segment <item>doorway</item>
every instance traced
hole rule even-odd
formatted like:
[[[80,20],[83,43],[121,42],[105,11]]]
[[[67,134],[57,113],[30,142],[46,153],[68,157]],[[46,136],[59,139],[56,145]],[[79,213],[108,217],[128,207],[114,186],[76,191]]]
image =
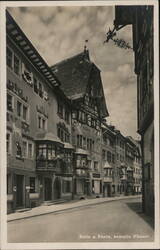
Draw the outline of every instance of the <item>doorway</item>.
[[[22,175],[16,175],[16,186],[17,190],[16,195],[16,207],[22,207],[23,205],[23,199],[24,185],[23,186],[24,182],[24,176]]]
[[[45,201],[53,200],[52,199],[52,179],[48,178],[46,178],[45,177],[44,182],[45,190],[44,188],[45,194],[44,193],[45,198],[44,196]]]
[[[58,177],[57,176],[54,182],[54,199],[60,199],[61,195],[61,183]]]

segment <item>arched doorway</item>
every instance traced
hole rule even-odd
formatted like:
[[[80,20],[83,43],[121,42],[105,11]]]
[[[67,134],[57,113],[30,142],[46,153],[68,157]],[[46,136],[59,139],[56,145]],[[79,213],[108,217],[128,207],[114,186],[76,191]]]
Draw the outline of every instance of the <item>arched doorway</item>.
[[[54,199],[57,200],[55,199],[60,199],[61,195],[61,182],[59,178],[57,176],[54,182],[53,193],[54,191]]]

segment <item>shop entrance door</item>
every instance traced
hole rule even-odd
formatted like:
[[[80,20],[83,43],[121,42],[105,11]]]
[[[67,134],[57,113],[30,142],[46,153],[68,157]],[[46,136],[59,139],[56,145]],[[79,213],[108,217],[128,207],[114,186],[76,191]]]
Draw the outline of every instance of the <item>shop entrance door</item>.
[[[44,196],[45,200],[46,201],[52,200],[52,180],[49,178],[45,178],[45,198]]]
[[[24,176],[20,175],[16,175],[16,189],[17,187],[16,194],[16,207],[22,207],[23,205],[23,196],[24,188],[23,184]]]

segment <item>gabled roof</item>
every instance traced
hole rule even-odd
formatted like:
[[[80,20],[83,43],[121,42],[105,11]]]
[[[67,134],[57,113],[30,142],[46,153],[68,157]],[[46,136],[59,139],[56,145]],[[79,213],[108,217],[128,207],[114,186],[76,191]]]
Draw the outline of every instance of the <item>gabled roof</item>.
[[[89,55],[87,51],[85,51],[65,60],[61,61],[61,62],[56,64],[51,67],[52,71],[57,77],[60,80],[61,84],[61,88],[67,96],[71,99],[75,99],[83,97],[84,93],[85,93],[89,78],[92,67],[92,63],[89,58]]]
[[[61,82],[61,86],[60,87],[67,97],[71,100],[76,100],[84,97],[85,93],[87,93],[87,87],[94,82],[95,82],[95,89],[98,88],[102,89],[100,97],[97,90],[96,93],[95,98],[97,98],[97,103],[99,107],[100,117],[104,117],[108,116],[108,111],[106,105],[103,89],[100,73],[100,71],[96,65],[92,62],[90,61],[89,54],[88,50],[84,50],[83,52],[76,55],[60,62],[52,66],[51,68],[53,72],[60,81]]]

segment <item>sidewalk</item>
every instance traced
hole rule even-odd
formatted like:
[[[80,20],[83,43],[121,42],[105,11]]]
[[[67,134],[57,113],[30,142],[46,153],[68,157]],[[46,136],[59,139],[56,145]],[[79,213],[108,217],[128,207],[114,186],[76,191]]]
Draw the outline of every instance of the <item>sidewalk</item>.
[[[30,210],[23,212],[17,212],[10,214],[7,215],[7,221],[10,222],[16,220],[26,219],[29,218],[42,215],[46,215],[46,214],[62,212],[68,210],[78,208],[92,205],[96,205],[101,204],[107,202],[120,200],[134,198],[141,198],[141,195],[136,195],[134,196],[125,196],[115,197],[97,198],[93,199],[77,200],[72,200],[65,203],[59,204],[55,204],[47,206],[46,205],[42,205],[38,207],[33,208]]]

